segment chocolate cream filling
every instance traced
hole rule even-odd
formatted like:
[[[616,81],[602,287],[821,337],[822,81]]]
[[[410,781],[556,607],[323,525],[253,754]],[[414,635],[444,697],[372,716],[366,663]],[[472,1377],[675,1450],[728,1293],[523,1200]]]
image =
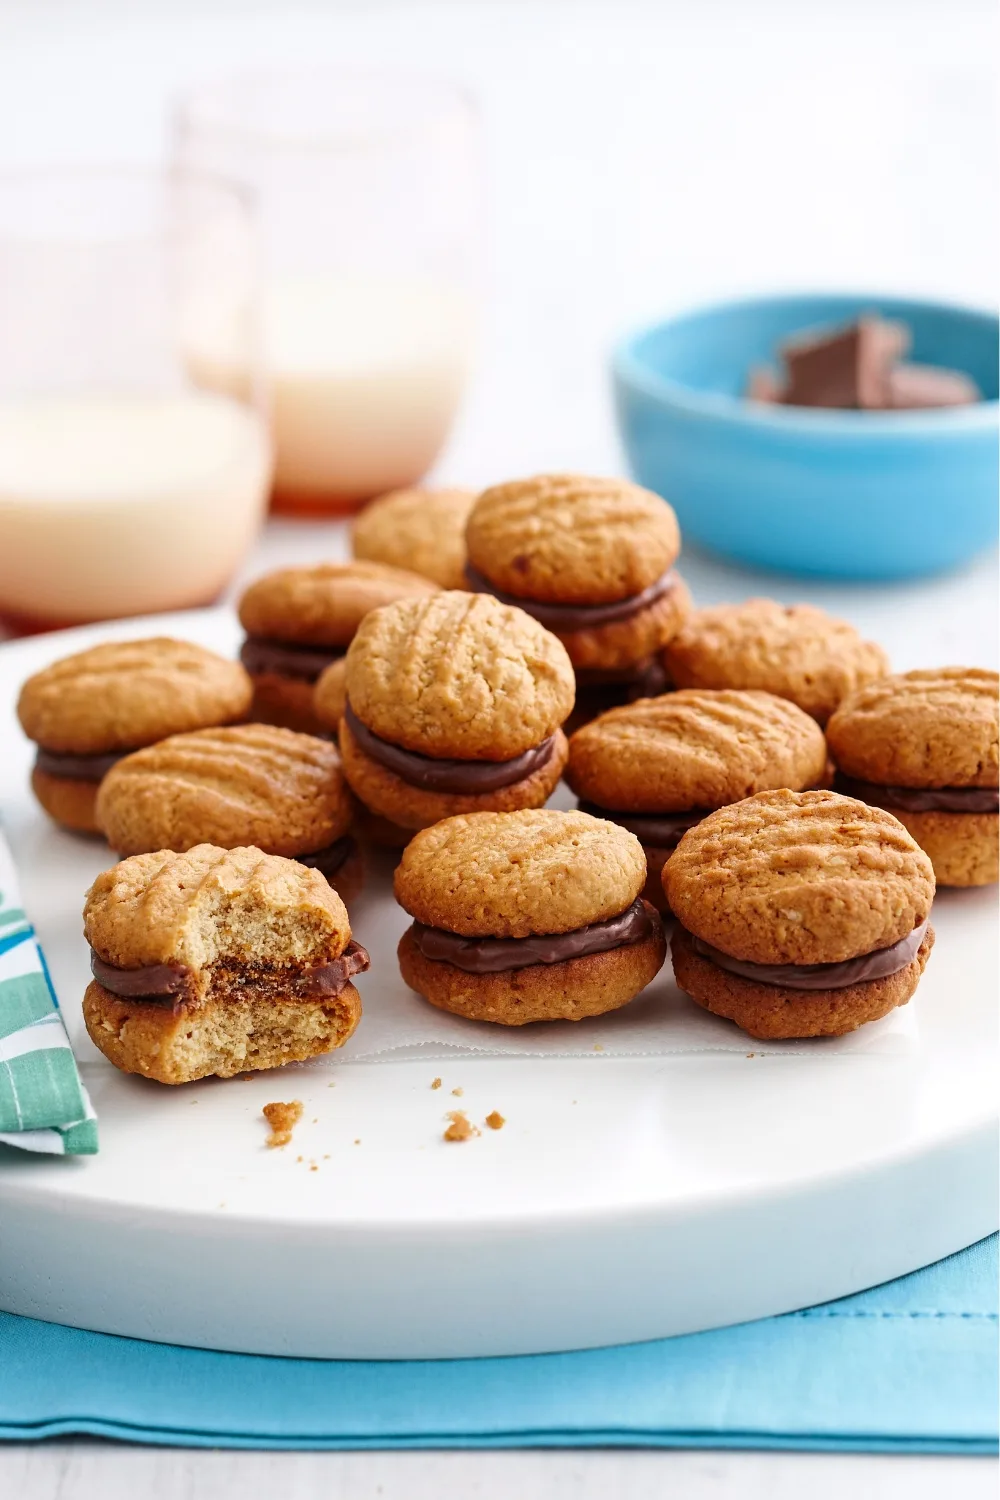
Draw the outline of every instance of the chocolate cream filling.
[[[578,805],[580,811],[595,817],[613,822],[630,832],[649,848],[671,849],[676,847],[684,833],[710,815],[711,809],[694,809],[674,814],[655,814],[625,813],[607,809],[589,802],[581,801]]]
[[[346,647],[290,644],[249,635],[244,641],[240,651],[240,661],[250,675],[273,674],[309,683],[315,683],[327,667],[345,655]]]
[[[547,764],[555,750],[553,736],[511,760],[497,761],[434,758],[406,750],[379,737],[359,720],[349,702],[345,706],[344,719],[360,749],[373,760],[392,772],[409,785],[422,790],[468,794],[487,793],[515,784]]]
[[[345,835],[327,847],[312,853],[291,856],[299,863],[310,868],[316,869],[328,879],[335,875],[345,864],[357,847],[354,839],[349,835]]]
[[[914,788],[876,784],[854,779],[838,773],[835,783],[835,791],[884,809],[918,813],[933,812],[996,814],[1000,811],[1000,789],[971,787],[931,788]]]
[[[545,602],[506,593],[491,583],[489,579],[468,563],[465,569],[466,580],[472,592],[491,594],[503,603],[519,607],[547,628],[558,634],[570,634],[582,630],[598,628],[632,618],[675,588],[679,579],[671,568],[640,593],[615,602],[591,605]]]
[[[627,668],[606,670],[594,669],[575,669],[576,683],[579,695],[606,695],[621,702],[631,702],[643,697],[654,697],[664,693],[670,688],[670,679],[665,667],[656,657],[649,657]]]
[[[636,899],[625,911],[613,918],[561,934],[532,936],[521,939],[467,937],[414,922],[413,935],[418,950],[429,960],[448,963],[466,972],[477,974],[504,972],[542,964],[550,965],[589,955],[639,943],[654,933],[654,919],[641,899]]]
[[[103,988],[119,998],[172,1007],[176,1012],[195,999],[192,971],[187,966],[171,962],[130,968],[121,968],[104,961],[92,948],[91,967],[94,977]],[[337,996],[353,976],[370,968],[370,959],[366,950],[351,939],[342,955],[326,964],[306,968],[292,975],[287,975],[280,969],[257,969],[247,965],[247,977],[268,980],[286,997],[301,999],[323,999]]]
[[[116,763],[134,751],[124,750],[88,755],[80,755],[52,752],[39,746],[34,764],[37,770],[54,777],[96,784],[100,782]]]
[[[840,962],[812,965],[765,965],[740,960],[689,934],[695,952],[720,968],[754,982],[803,991],[822,991],[840,989],[890,976],[903,970],[914,960],[926,934],[928,923],[927,918],[905,937],[886,948]]]

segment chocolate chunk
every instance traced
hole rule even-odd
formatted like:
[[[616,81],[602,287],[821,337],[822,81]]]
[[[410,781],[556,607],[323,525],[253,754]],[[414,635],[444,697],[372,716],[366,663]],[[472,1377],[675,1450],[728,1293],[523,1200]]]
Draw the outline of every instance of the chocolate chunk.
[[[245,639],[240,651],[240,661],[250,675],[272,674],[310,683],[316,682],[326,668],[345,654],[345,649],[340,647],[291,644],[251,636]]]
[[[486,576],[467,563],[465,570],[466,581],[473,592],[490,594],[502,602],[520,608],[556,634],[568,634],[587,629],[594,629],[631,618],[667,594],[677,585],[677,575],[670,569],[640,593],[612,603],[589,605],[562,604],[538,601],[507,593],[496,587]]]
[[[429,960],[448,963],[466,972],[477,974],[506,972],[542,964],[549,965],[641,942],[654,932],[656,919],[647,904],[638,898],[624,912],[613,918],[562,934],[532,936],[522,939],[470,938],[414,922],[413,933],[418,950]]]
[[[358,745],[365,754],[417,789],[464,794],[486,793],[511,785],[525,778],[547,763],[553,754],[554,741],[552,736],[518,756],[506,761],[466,760],[428,757],[383,740],[359,720],[349,702],[345,705],[344,719]]]
[[[782,401],[791,406],[855,409],[882,409],[890,404],[889,379],[892,366],[905,352],[909,344],[909,334],[902,325],[874,317],[866,317],[841,332],[812,339],[788,342],[780,349],[789,374]]]
[[[891,946],[841,962],[813,965],[767,965],[740,960],[690,934],[694,950],[701,956],[722,969],[752,981],[788,989],[807,991],[821,991],[839,989],[893,975],[906,968],[916,956],[926,933],[928,923],[927,918],[908,935]]]
[[[1000,810],[1000,790],[993,788],[961,787],[957,788],[911,788],[876,784],[837,774],[834,789],[842,794],[890,811],[896,810],[909,812],[996,813]]]
[[[889,385],[887,405],[897,409],[912,409],[939,408],[972,404],[982,399],[980,391],[974,382],[963,373],[949,369],[912,363],[898,364],[889,374]]]

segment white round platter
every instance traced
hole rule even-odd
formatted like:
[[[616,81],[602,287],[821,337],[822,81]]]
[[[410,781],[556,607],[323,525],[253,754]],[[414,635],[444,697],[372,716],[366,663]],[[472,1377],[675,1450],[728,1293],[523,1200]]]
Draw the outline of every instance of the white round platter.
[[[916,1022],[901,1050],[830,1054],[820,1041],[790,1057],[752,1055],[756,1049],[653,1057],[479,1058],[327,1063],[172,1090],[117,1073],[88,1042],[79,1013],[89,971],[79,918],[85,887],[112,859],[104,845],[59,832],[34,804],[27,787],[31,753],[12,711],[22,679],[55,658],[108,638],[173,633],[231,653],[238,639],[234,617],[221,611],[104,625],[0,646],[0,811],[101,1127],[101,1153],[90,1159],[43,1158],[0,1146],[0,1309],[91,1329],[189,1345],[284,1355],[362,1358],[458,1357],[560,1350],[660,1337],[771,1315],[844,1295],[927,1264],[991,1232],[997,1224],[995,891],[943,894],[934,908],[938,944],[912,1007]],[[373,970],[359,982],[366,1007],[400,983],[393,950],[401,922],[382,872],[383,891],[368,889],[357,934],[373,952]],[[290,1148],[266,1150],[263,1103],[300,1097],[305,1113]],[[475,1120],[498,1108],[507,1125],[460,1146],[442,1141],[444,1109],[460,1103]]]

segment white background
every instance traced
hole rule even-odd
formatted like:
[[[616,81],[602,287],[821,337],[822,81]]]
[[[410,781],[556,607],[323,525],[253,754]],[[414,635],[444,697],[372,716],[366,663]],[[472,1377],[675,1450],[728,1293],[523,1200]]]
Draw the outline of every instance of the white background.
[[[146,0],[0,0],[0,163],[156,159],[163,153],[166,102],[179,85],[245,65],[377,63],[434,69],[466,80],[480,100],[488,145],[490,235],[484,338],[479,369],[439,476],[472,485],[548,467],[608,472],[621,468],[607,392],[605,351],[621,330],[677,306],[747,289],[839,286],[948,295],[965,301],[993,302],[998,264],[994,6],[965,0],[635,0],[525,0],[296,5]],[[67,1443],[0,1451],[0,1492],[20,1496],[222,1500],[252,1492],[324,1497],[567,1497],[739,1496],[970,1497],[995,1493],[995,1467],[990,1461],[677,1454],[252,1455],[184,1454]],[[758,579],[691,557],[684,566],[701,600],[765,591],[837,607],[885,641],[900,668],[918,664],[923,630],[983,665],[996,660],[996,571],[990,558],[963,576],[913,590],[820,589]],[[320,529],[273,526],[253,562],[317,555],[325,545]]]

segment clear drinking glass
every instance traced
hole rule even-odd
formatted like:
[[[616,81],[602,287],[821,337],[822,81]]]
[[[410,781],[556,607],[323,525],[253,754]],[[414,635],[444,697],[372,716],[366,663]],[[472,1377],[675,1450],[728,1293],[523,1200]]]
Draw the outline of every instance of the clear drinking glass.
[[[465,382],[472,349],[481,215],[477,116],[465,94],[448,83],[405,74],[309,73],[237,77],[199,90],[180,101],[174,115],[173,150],[178,165],[223,173],[253,190],[260,215],[264,268],[264,341],[276,459],[272,504],[276,509],[315,514],[347,513],[381,492],[417,482],[433,463],[447,436]],[[200,381],[222,391],[242,389],[243,371],[198,355],[194,365]]]
[[[244,189],[191,174],[96,168],[28,171],[0,175],[0,618],[9,629],[28,630],[209,603],[225,588],[261,525],[270,480],[271,454],[260,367],[258,260],[252,209]],[[217,359],[239,361],[245,377],[238,395],[198,386],[186,350],[209,347]]]

